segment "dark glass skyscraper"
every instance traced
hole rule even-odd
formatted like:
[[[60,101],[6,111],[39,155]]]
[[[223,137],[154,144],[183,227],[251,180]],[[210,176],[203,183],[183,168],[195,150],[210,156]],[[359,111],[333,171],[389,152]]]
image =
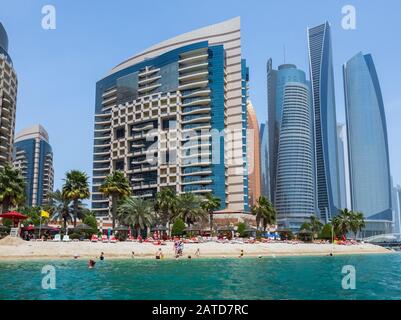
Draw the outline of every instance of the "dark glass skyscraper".
[[[339,212],[340,204],[339,169],[338,162],[337,129],[334,83],[334,77],[332,61],[332,51],[330,26],[327,21],[324,24],[308,29],[308,37],[310,76],[312,87],[312,93],[314,113],[315,131],[315,149],[316,171],[317,195],[317,202],[320,213],[322,219],[326,220],[331,218]]]
[[[343,70],[344,76],[345,98],[347,126],[350,179],[351,201],[353,210],[362,212],[368,221],[364,236],[391,232],[392,210],[391,180],[390,175],[389,156],[386,120],[381,90],[374,63],[370,54],[365,55],[358,53],[345,64]]]

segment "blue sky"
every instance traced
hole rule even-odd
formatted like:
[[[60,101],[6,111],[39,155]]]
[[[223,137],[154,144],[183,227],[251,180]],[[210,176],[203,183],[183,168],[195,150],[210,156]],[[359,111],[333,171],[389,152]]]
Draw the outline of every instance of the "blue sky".
[[[79,169],[91,174],[95,83],[110,69],[123,60],[156,43],[185,32],[241,15],[243,54],[250,68],[250,94],[260,122],[267,118],[266,87],[266,61],[271,56],[275,67],[283,62],[283,46],[286,46],[286,62],[295,64],[307,72],[307,46],[306,29],[327,20],[331,23],[332,29],[338,122],[344,122],[344,102],[342,80],[342,64],[358,52],[372,53],[381,84],[386,111],[390,149],[390,158],[394,182],[401,184],[401,124],[401,88],[400,84],[401,52],[399,17],[401,6],[398,0],[377,1],[337,0],[328,1],[314,0],[233,0],[201,0],[155,0],[137,1],[133,0],[95,1],[49,0],[43,1],[1,0],[0,20],[9,34],[9,52],[12,57],[19,79],[16,131],[39,122],[48,130],[54,151],[55,167],[55,186],[60,187],[66,170]],[[49,4],[56,6],[57,30],[45,30],[41,28],[42,7]],[[345,30],[341,28],[342,7],[349,4],[356,8],[356,30]]]

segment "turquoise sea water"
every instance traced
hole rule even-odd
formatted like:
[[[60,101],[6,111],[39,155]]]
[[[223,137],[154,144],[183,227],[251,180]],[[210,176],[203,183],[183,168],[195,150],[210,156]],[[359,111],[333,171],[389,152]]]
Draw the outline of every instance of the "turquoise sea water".
[[[276,257],[232,259],[154,260],[112,260],[98,261],[94,269],[88,269],[86,260],[25,261],[9,262],[0,261],[0,299],[401,299],[401,254],[389,254],[387,255],[366,255],[323,257]],[[47,264],[56,268],[56,290],[42,290],[42,267]],[[342,269],[344,265],[353,265],[356,271],[356,290],[343,290],[341,283],[343,278]]]

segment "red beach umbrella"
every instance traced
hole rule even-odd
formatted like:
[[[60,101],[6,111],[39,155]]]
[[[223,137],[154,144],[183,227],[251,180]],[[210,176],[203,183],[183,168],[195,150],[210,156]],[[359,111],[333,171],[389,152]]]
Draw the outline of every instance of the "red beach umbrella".
[[[11,211],[6,213],[0,214],[0,218],[9,219],[13,221],[14,225],[20,221],[20,220],[24,220],[28,218],[28,216],[26,216],[20,213],[15,211]]]

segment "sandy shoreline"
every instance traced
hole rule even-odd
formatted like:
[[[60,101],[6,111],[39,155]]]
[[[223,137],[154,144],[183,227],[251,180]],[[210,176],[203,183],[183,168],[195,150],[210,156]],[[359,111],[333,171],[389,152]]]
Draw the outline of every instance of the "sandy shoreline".
[[[154,259],[156,251],[161,248],[166,259],[174,259],[174,251],[172,242],[167,242],[167,245],[159,246],[148,243],[127,242],[109,243],[73,242],[68,243],[46,242],[25,242],[20,245],[0,245],[0,260],[40,260],[63,259],[72,259],[76,254],[81,258],[88,258],[97,259],[102,251],[107,259],[132,259],[132,251],[135,251],[135,258]],[[240,255],[241,250],[244,250],[244,257],[263,256],[306,256],[327,255],[331,253],[334,255],[355,254],[361,254],[390,253],[392,252],[382,247],[370,244],[344,245],[322,244],[315,244],[303,243],[299,244],[277,243],[236,244],[227,243],[208,242],[196,244],[184,244],[184,258],[190,255],[195,259],[195,251],[199,248],[201,258],[236,257]]]

